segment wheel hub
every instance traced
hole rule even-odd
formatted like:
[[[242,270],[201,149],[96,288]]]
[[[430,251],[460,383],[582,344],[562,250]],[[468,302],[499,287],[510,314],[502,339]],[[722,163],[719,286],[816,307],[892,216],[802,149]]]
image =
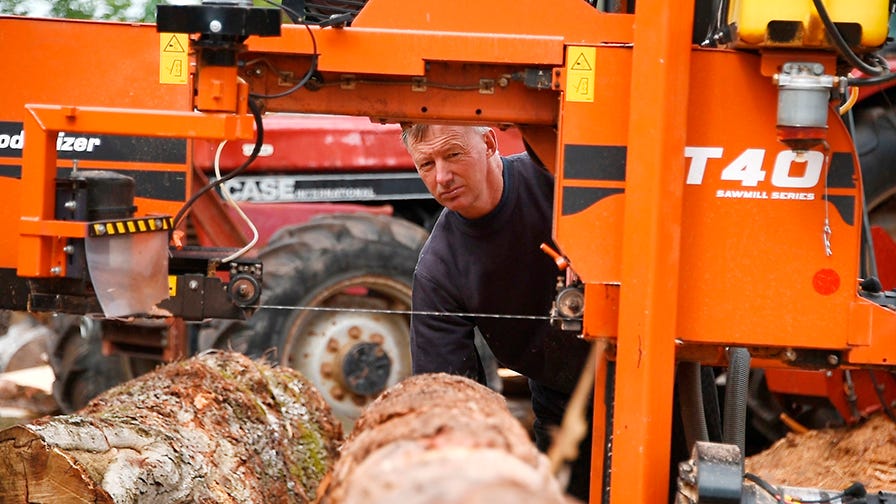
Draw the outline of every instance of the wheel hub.
[[[386,388],[392,365],[391,359],[379,343],[364,342],[351,347],[342,359],[342,371],[346,387],[356,394],[367,396],[377,394]]]
[[[350,429],[362,408],[385,389],[411,374],[409,321],[407,316],[399,314],[382,314],[365,310],[407,310],[410,306],[410,290],[406,285],[384,277],[372,275],[350,278],[332,285],[307,303],[312,306],[324,306],[328,308],[342,308],[346,310],[308,311],[299,312],[289,325],[282,364],[298,369],[313,382],[323,395],[337,417]]]

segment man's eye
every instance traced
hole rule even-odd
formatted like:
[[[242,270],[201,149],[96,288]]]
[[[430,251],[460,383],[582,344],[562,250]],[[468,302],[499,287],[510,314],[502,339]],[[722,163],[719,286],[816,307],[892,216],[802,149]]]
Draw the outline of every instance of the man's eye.
[[[425,162],[418,165],[418,171],[421,172],[426,172],[431,170],[434,165],[434,163],[430,162]]]

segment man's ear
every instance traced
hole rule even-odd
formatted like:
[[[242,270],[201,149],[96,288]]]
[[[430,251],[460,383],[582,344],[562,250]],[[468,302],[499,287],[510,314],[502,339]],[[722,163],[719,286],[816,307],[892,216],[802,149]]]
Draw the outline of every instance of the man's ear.
[[[483,138],[485,142],[487,150],[487,156],[489,158],[498,153],[498,148],[496,134],[493,129],[489,128],[488,131],[483,134]]]

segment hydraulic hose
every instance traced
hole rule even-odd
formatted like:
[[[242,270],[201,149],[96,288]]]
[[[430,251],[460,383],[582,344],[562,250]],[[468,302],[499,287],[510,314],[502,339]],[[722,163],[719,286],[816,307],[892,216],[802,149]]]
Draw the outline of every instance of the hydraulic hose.
[[[821,0],[812,0],[818,14],[830,38],[838,52],[843,58],[855,68],[866,74],[874,76],[879,76],[886,73],[889,69],[884,65],[875,66],[869,64],[864,61],[855,53],[852,50],[829,15],[827,10]]]
[[[704,408],[701,378],[701,365],[697,362],[687,362],[683,361],[678,363],[676,371],[679,390],[679,397],[680,411],[687,447],[689,454],[696,441],[709,441],[709,437]]]
[[[747,398],[751,357],[748,350],[742,347],[730,347],[727,352],[729,364],[726,382],[723,421],[723,443],[738,445],[742,455],[745,455],[745,440],[746,420]]]

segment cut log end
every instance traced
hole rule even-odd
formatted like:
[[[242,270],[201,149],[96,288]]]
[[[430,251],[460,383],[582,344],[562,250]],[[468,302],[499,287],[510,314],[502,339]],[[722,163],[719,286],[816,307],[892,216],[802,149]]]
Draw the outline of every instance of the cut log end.
[[[73,415],[48,418],[0,432],[0,455],[4,469],[14,476],[0,486],[0,502],[28,502],[17,497],[56,486],[89,502],[133,502],[140,499],[162,502],[311,502],[315,497],[318,484],[331,466],[342,438],[341,424],[334,418],[320,394],[297,371],[270,367],[233,352],[213,352],[169,365],[110,390]]]
[[[513,417],[500,395],[469,379],[445,374],[429,374],[411,377],[386,391],[365,409],[346,443],[330,477],[322,487],[322,503],[339,504],[402,502],[407,503],[535,503],[565,502],[557,480],[550,473],[546,457],[538,452],[522,425]]]
[[[0,472],[3,476],[0,480],[0,502],[41,502],[50,504],[68,502],[113,503],[111,497],[89,477],[77,462],[73,460],[63,452],[50,445],[26,426],[13,426],[0,432]]]

